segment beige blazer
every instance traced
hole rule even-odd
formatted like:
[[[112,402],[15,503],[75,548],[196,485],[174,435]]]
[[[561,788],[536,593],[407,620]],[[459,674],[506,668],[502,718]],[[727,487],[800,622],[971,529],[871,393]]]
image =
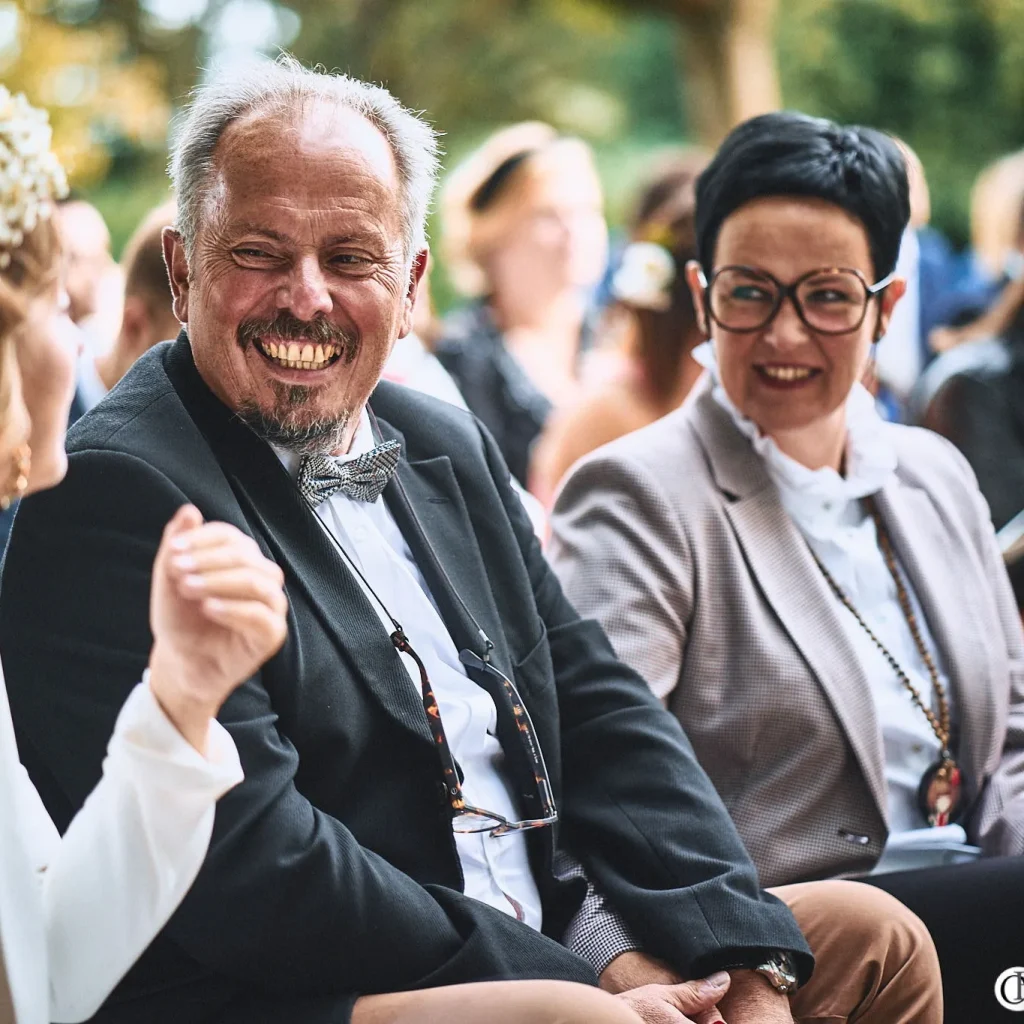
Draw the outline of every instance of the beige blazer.
[[[683,407],[657,422],[599,449],[574,466],[556,502],[550,556],[569,597],[583,615],[599,619],[622,659],[640,672],[680,721],[739,829],[766,885],[868,871],[887,842],[887,798],[881,735],[869,685],[838,615],[839,607],[785,509],[760,457],[713,398],[706,378]],[[877,505],[921,603],[953,689],[960,722],[953,746],[972,788],[968,835],[992,854],[1024,854],[1024,636],[985,504],[965,459],[942,437],[920,429],[891,425],[885,429],[899,459],[895,477],[877,496]]]

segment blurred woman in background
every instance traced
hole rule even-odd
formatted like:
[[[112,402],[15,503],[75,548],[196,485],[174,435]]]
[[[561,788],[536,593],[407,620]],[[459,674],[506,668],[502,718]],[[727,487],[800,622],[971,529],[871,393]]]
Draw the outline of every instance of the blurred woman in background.
[[[590,150],[580,139],[561,137],[548,125],[530,121],[497,132],[452,173],[441,199],[443,247],[455,285],[475,302],[446,318],[437,347],[438,358],[455,379],[470,409],[481,419],[495,437],[514,477],[526,486],[531,449],[553,409],[575,398],[580,356],[588,341],[587,315],[591,292],[603,273],[607,258],[607,230],[603,214],[603,195]]]
[[[690,353],[702,340],[685,274],[685,265],[696,256],[694,228],[694,184],[708,157],[695,151],[674,155],[661,163],[641,192],[630,225],[630,242],[625,248],[610,287],[614,302],[608,309],[597,347],[618,349],[624,356],[619,373],[584,390],[579,402],[553,415],[535,450],[530,473],[530,490],[549,506],[559,481],[574,462],[602,444],[647,425],[681,405],[703,370]]]

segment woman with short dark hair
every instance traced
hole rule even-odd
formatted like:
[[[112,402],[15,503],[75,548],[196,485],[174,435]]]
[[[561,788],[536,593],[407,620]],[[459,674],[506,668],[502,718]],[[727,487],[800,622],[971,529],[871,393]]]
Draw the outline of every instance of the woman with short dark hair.
[[[990,1008],[996,966],[1012,955],[1019,926],[1006,901],[1024,910],[1024,637],[983,497],[966,462],[950,444],[928,431],[882,422],[860,381],[905,286],[893,273],[908,214],[908,183],[902,155],[888,136],[791,112],[755,117],[732,132],[697,183],[697,259],[686,271],[707,343],[696,351],[708,372],[681,410],[586,457],[567,479],[555,508],[551,556],[572,602],[601,621],[621,656],[642,674],[680,720],[734,819],[766,885],[913,867],[874,879],[917,911],[934,935],[945,975],[948,1020],[976,1019]]]

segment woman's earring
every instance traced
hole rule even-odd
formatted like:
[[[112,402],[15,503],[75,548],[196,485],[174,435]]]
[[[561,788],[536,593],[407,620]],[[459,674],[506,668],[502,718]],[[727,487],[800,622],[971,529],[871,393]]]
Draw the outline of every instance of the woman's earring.
[[[0,511],[7,511],[13,503],[21,498],[27,488],[31,462],[31,448],[26,442],[15,449],[12,456],[12,470],[0,496]]]

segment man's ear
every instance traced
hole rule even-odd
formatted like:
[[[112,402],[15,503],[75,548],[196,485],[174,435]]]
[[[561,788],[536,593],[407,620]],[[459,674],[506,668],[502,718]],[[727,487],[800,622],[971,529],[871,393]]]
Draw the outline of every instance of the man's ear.
[[[898,302],[905,294],[907,287],[907,281],[902,278],[894,278],[885,289],[881,297],[879,305],[879,315],[874,338],[876,342],[885,334],[888,329],[894,308]]]
[[[163,256],[168,273],[170,286],[173,298],[173,310],[176,317],[183,325],[188,323],[188,306],[190,287],[188,263],[183,242],[180,235],[174,228],[164,226],[161,237]]]
[[[398,336],[400,339],[405,337],[413,330],[414,317],[413,313],[419,289],[426,276],[429,260],[429,249],[423,249],[416,254],[410,269],[407,291],[404,300],[402,315]]]

